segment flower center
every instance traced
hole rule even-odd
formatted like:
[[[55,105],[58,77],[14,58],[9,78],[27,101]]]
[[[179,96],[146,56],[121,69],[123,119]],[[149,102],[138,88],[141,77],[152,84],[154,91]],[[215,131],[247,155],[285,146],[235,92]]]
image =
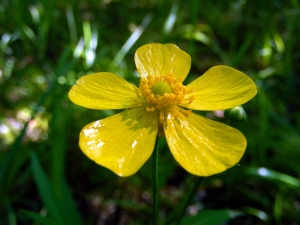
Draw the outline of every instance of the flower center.
[[[157,95],[162,96],[166,93],[170,94],[171,92],[172,94],[172,89],[169,84],[163,81],[162,81],[155,83],[152,88],[152,91],[154,95]]]
[[[191,90],[187,90],[185,86],[182,83],[181,77],[177,77],[177,78],[170,74],[162,76],[153,76],[141,77],[139,87],[133,86],[136,91],[137,99],[132,100],[136,102],[137,106],[145,106],[146,111],[151,112],[158,110],[159,123],[158,128],[158,136],[164,135],[163,123],[167,117],[171,115],[175,117],[182,115],[187,116],[191,113],[191,110],[187,110],[175,106],[180,103],[184,108],[184,105],[189,105],[196,98],[191,94]]]
[[[173,75],[169,74],[168,75],[156,77],[152,76],[142,77],[140,81],[139,91],[150,105],[146,107],[146,111],[153,111],[157,108],[159,110],[170,105],[180,104],[183,100],[188,104],[192,102],[194,98],[193,96],[185,96],[191,92],[186,90],[185,86],[182,85],[182,81],[180,77],[178,78],[173,77]]]

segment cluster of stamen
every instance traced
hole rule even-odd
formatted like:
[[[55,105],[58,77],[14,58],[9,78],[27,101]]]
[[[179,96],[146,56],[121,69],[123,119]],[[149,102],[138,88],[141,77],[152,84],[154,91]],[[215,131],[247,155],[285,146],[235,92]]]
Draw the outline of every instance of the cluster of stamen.
[[[145,106],[146,111],[151,112],[158,110],[159,123],[158,130],[158,136],[164,135],[163,124],[166,118],[170,116],[174,118],[181,117],[188,117],[192,110],[187,110],[180,107],[176,107],[178,104],[183,106],[188,105],[193,101],[195,97],[191,93],[191,91],[186,89],[186,87],[182,84],[182,80],[180,77],[176,78],[170,74],[163,76],[152,76],[142,77],[140,80],[139,88],[133,86],[136,91],[137,99],[133,99],[138,106]]]
[[[143,95],[146,100],[151,105],[146,107],[146,111],[153,111],[157,108],[159,110],[170,105],[181,104],[186,94],[190,94],[190,91],[186,90],[185,86],[182,85],[182,81],[180,77],[177,79],[170,74],[163,76],[149,76],[141,78],[139,88],[140,93]],[[194,98],[193,96],[188,96],[190,97],[186,98],[188,104],[192,102]]]

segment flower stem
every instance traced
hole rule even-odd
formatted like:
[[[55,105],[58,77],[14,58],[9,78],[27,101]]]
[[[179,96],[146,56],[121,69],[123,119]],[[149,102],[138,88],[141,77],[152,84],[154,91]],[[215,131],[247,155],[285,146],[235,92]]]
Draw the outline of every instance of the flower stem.
[[[159,148],[158,139],[157,137],[155,144],[152,161],[152,169],[153,175],[152,179],[153,179],[152,183],[153,199],[153,216],[152,214],[153,221],[153,225],[157,225],[158,219],[158,150]]]

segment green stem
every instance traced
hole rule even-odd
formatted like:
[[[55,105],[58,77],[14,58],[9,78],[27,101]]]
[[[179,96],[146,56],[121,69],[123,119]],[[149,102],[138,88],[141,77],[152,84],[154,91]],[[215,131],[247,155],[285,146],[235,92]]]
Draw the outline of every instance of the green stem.
[[[158,150],[159,148],[158,139],[157,137],[156,141],[153,154],[152,163],[152,169],[153,175],[152,179],[153,179],[152,185],[153,197],[153,216],[152,214],[153,220],[153,225],[157,225],[158,219]]]
[[[195,194],[202,180],[202,177],[197,177],[195,182],[193,186],[189,191],[189,192],[183,200],[183,204],[182,204],[180,209],[177,211],[179,212],[178,214],[179,216],[176,222],[176,225],[179,225],[181,221],[184,216],[189,203],[191,202],[191,200]]]

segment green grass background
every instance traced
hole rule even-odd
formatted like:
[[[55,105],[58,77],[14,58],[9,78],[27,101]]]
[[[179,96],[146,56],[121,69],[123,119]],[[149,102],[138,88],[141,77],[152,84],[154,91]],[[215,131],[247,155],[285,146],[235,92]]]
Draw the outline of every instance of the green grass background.
[[[144,44],[156,42],[163,43],[174,43],[192,56],[192,66],[187,82],[195,79],[212,66],[223,64],[235,67],[250,76],[256,83],[258,90],[256,97],[244,105],[248,118],[247,122],[230,124],[243,132],[248,141],[247,150],[239,164],[223,173],[205,178],[197,178],[187,173],[175,163],[163,138],[159,141],[162,147],[159,153],[159,215],[161,224],[175,224],[180,222],[179,215],[185,202],[189,202],[180,224],[245,225],[300,225],[300,219],[300,74],[300,0],[211,0],[180,0],[174,1],[162,0],[0,0],[0,224],[45,224],[49,225],[88,224],[106,225],[111,224],[151,224],[151,159],[136,175],[126,178],[121,178],[86,158],[77,146],[80,129],[87,123],[112,115],[116,111],[99,111],[86,109],[75,105],[68,99],[67,93],[78,78],[89,73],[104,71],[113,72],[134,83],[139,81],[133,59],[136,49]],[[192,191],[193,183],[200,184]],[[192,192],[190,201],[185,197]],[[210,113],[203,112],[207,116],[214,116]],[[217,119],[226,124],[226,119]]]

